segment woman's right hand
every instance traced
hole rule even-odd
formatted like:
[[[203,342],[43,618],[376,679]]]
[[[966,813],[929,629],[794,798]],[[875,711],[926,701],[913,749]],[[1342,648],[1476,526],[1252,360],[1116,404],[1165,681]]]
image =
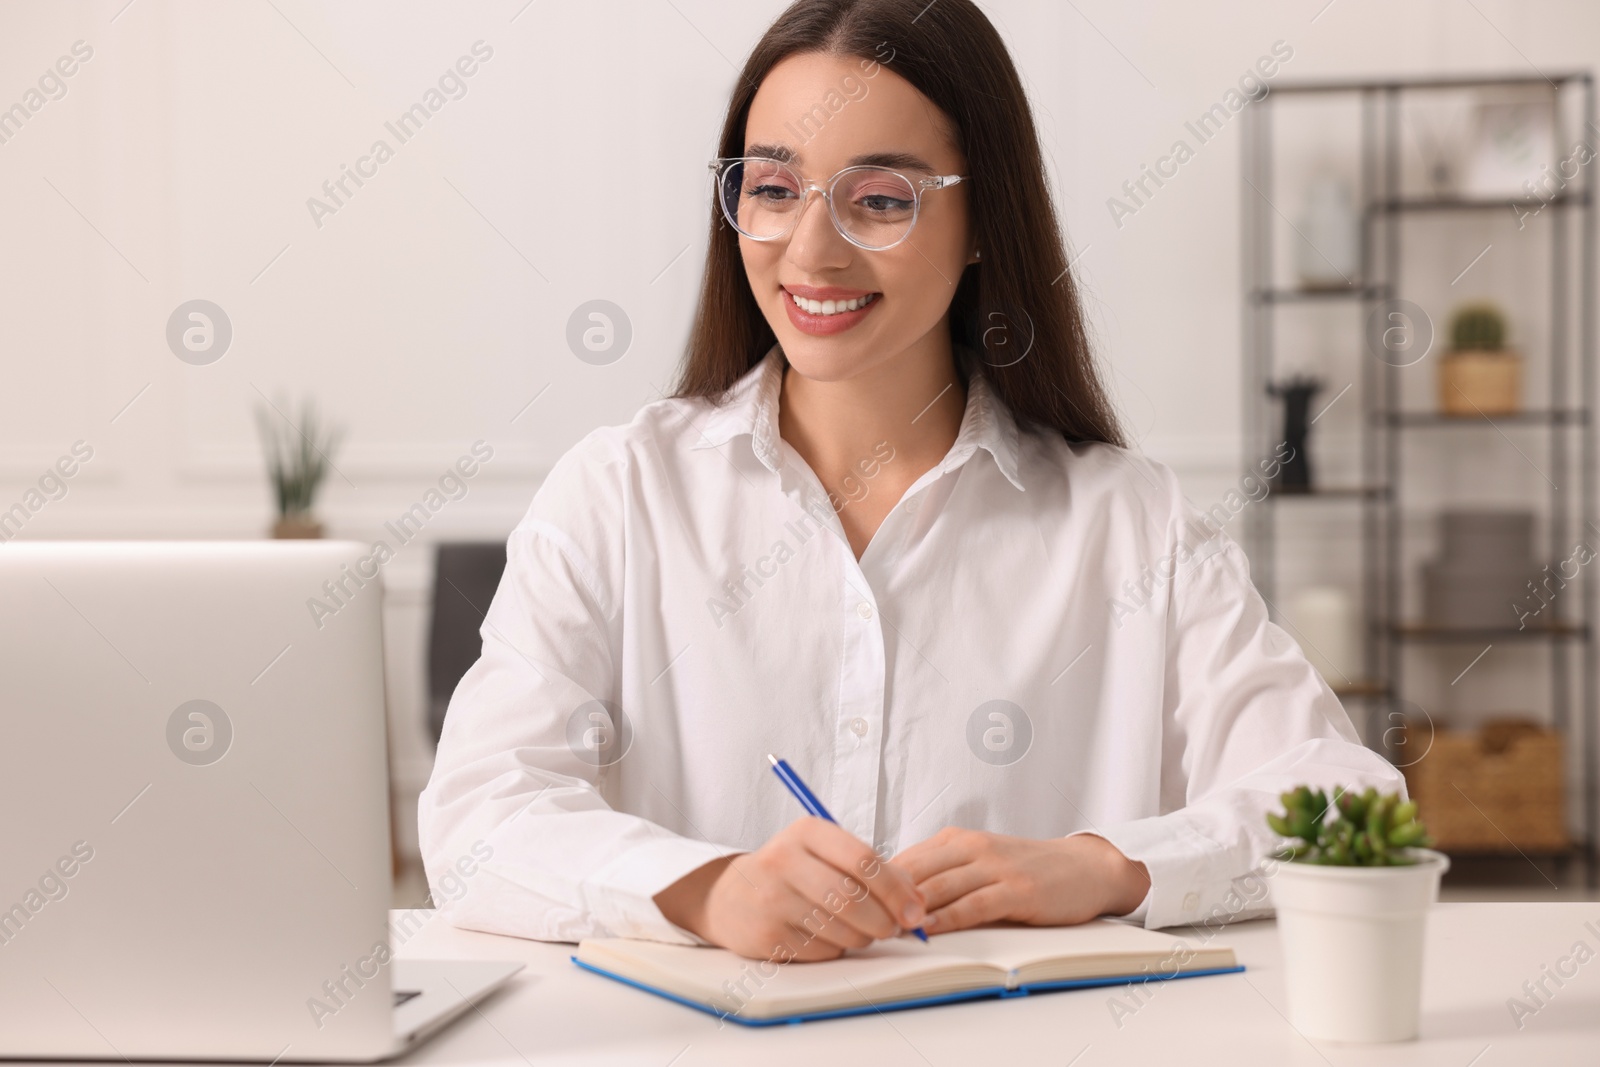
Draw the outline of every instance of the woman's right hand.
[[[812,815],[792,822],[755,851],[715,860],[686,875],[653,898],[668,920],[715,944],[747,957],[777,962],[826,960],[918,926],[925,917],[925,901],[909,873],[875,854],[870,847],[836,824]]]

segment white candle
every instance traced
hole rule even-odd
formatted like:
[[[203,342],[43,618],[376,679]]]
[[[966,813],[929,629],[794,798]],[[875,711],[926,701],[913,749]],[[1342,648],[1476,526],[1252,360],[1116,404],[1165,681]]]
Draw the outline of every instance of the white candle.
[[[1290,631],[1298,640],[1306,656],[1331,687],[1362,681],[1359,627],[1351,597],[1344,589],[1330,586],[1316,586],[1302,589],[1295,593],[1288,604]]]

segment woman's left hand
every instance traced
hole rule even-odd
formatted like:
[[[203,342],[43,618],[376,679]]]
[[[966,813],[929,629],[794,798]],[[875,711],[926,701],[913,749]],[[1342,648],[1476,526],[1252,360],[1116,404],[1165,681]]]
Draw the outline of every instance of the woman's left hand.
[[[1043,926],[1079,924],[1102,915],[1123,915],[1137,908],[1151,885],[1145,865],[1130,860],[1106,839],[1087,832],[1069,837],[1039,840],[947,826],[937,834],[896,854],[890,862],[910,873],[924,896],[929,917],[922,925],[926,932],[950,932],[1002,919]]]

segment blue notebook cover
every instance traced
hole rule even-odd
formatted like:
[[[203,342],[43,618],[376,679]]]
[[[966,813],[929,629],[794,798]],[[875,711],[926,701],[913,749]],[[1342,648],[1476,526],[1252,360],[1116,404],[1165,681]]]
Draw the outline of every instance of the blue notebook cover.
[[[1010,998],[1069,989],[1112,986],[1245,971],[1244,965],[1225,968],[1204,969],[1169,975],[1158,974],[1070,980],[1029,984],[1010,989],[1002,986],[988,987],[932,997],[876,1002],[865,1005],[797,1015],[762,1019],[745,1018],[617,974],[581,961],[574,955],[569,958],[581,968],[725,1020],[749,1027],[762,1027],[925,1007],[948,1003],[984,999]]]

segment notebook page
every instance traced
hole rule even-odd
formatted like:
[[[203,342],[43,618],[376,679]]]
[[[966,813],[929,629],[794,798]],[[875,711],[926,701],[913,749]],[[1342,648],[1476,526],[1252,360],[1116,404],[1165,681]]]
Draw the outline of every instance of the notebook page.
[[[830,961],[778,965],[750,959],[721,948],[675,945],[643,940],[610,938],[583,940],[576,955],[585,962],[729,1011],[739,1011],[753,1017],[861,1003],[862,998],[888,998],[1005,985],[1004,975],[988,965],[938,951],[935,945],[905,938],[883,940]]]
[[[1078,957],[1108,957],[1135,961],[1126,969],[1133,973],[1143,961],[1157,962],[1165,959],[1182,939],[1172,934],[1149,930],[1129,924],[1099,919],[1073,926],[1040,927],[1021,925],[998,925],[930,935],[930,948],[942,954],[957,955],[990,963],[1007,972],[1048,960]]]

